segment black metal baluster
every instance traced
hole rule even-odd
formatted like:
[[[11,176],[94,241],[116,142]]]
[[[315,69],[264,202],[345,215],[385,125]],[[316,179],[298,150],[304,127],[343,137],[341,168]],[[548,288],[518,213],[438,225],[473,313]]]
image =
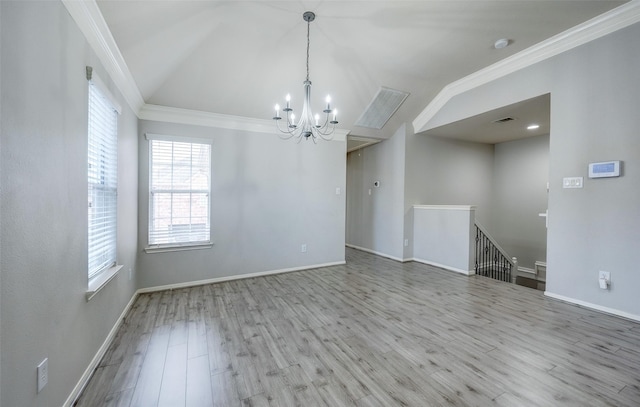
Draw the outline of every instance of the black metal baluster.
[[[477,225],[476,226],[475,246],[476,251],[475,252],[475,270],[476,274],[479,274],[479,265],[478,261],[479,251],[479,229]]]
[[[476,225],[476,233],[475,240],[476,244],[475,263],[475,270],[477,274],[502,281],[511,282],[513,270],[513,265],[508,257],[504,256],[497,247],[493,243],[488,236],[484,234],[482,230]]]

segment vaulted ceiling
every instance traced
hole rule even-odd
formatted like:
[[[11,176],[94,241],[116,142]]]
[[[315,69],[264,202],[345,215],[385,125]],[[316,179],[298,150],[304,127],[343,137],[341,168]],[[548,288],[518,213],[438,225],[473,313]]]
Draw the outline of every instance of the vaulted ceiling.
[[[313,109],[320,110],[326,95],[330,94],[340,113],[340,126],[354,136],[385,138],[391,136],[400,121],[412,121],[446,85],[621,5],[625,1],[594,1],[590,0],[416,1],[393,0],[379,1],[328,0],[310,1],[243,1],[99,0],[98,6],[145,103],[221,114],[271,120],[275,103],[283,104],[285,93],[291,93],[293,107],[300,109],[302,100],[302,82],[305,78],[306,26],[301,14],[308,10],[316,12],[316,20],[311,23],[310,67]],[[410,94],[387,125],[381,131],[353,125],[381,87],[396,89]],[[510,46],[496,50],[492,45],[500,38],[508,38]]]

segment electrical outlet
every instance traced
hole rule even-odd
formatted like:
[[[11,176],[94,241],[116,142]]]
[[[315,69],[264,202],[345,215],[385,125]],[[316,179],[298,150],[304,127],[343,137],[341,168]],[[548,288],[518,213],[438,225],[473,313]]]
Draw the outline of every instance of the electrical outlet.
[[[604,271],[599,271],[599,287],[604,290],[608,290],[611,284],[611,276],[610,272]]]
[[[48,381],[48,358],[45,358],[37,367],[37,384],[38,392],[39,392],[47,385]]]
[[[404,246],[407,247],[409,246],[409,239],[404,239]]]
[[[132,268],[129,268],[129,280],[132,280]]]
[[[301,251],[302,253],[306,253],[307,251],[307,246],[306,244],[302,244],[301,247]]]

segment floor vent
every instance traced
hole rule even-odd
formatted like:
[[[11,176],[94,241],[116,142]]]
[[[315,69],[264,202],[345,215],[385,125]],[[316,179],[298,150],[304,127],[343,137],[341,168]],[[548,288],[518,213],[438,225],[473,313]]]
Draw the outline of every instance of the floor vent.
[[[369,105],[362,114],[355,124],[357,126],[378,129],[382,129],[386,123],[397,110],[410,93],[383,87],[381,87]]]

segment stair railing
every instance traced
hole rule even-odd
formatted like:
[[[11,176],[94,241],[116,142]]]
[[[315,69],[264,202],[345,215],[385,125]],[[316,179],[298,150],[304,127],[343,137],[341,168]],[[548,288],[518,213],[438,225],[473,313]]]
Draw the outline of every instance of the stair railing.
[[[475,224],[476,230],[475,245],[475,274],[503,281],[516,283],[518,265],[517,258],[509,256],[500,246],[489,234],[483,226],[476,221]]]

